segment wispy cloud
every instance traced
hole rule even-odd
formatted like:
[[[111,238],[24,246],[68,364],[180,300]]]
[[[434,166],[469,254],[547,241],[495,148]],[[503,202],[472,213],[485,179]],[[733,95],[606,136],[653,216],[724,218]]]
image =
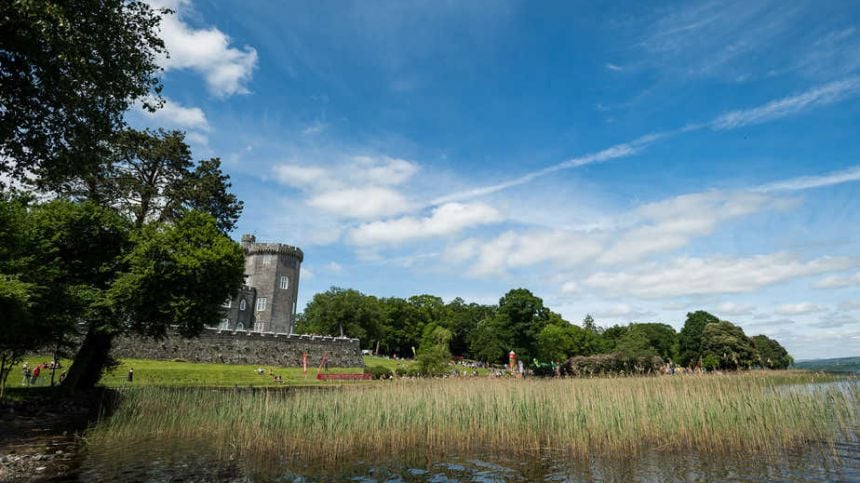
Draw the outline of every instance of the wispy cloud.
[[[846,257],[820,257],[806,262],[789,253],[777,253],[744,258],[719,257],[705,258],[682,257],[660,264],[650,263],[619,272],[597,272],[585,278],[585,285],[609,294],[630,295],[645,298],[658,298],[678,296],[753,292],[766,286],[802,277],[847,269],[857,265],[859,261]]]
[[[427,205],[431,206],[454,201],[460,201],[488,195],[529,183],[534,180],[560,171],[637,155],[651,144],[683,134],[709,128],[720,130],[729,130],[747,125],[768,122],[795,115],[860,94],[860,76],[819,86],[799,94],[772,101],[754,108],[734,111],[720,115],[706,123],[691,123],[677,129],[646,134],[628,142],[617,144],[602,150],[580,156],[500,182],[453,193],[431,200]]]
[[[860,90],[860,76],[826,84],[796,95],[773,101],[761,106],[750,109],[732,111],[716,118],[711,124],[712,128],[719,130],[732,129],[748,125],[767,122],[803,112],[813,108],[832,104],[842,99],[856,95]]]
[[[797,191],[835,185],[849,182],[860,181],[860,164],[840,171],[814,176],[805,176],[766,184],[752,188],[751,191],[764,192]]]
[[[849,275],[834,275],[826,277],[814,283],[812,286],[816,288],[839,288],[855,286],[860,286],[860,272]]]
[[[816,304],[809,302],[799,302],[801,303],[785,304],[777,307],[774,312],[779,315],[788,315],[786,316],[803,315],[823,311],[824,308]]]

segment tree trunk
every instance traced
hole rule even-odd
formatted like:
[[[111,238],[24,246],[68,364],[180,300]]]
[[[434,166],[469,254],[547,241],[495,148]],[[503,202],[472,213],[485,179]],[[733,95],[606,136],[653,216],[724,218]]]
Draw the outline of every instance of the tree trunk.
[[[93,388],[99,381],[106,366],[110,359],[109,354],[114,336],[92,327],[88,331],[62,385],[68,392],[78,392]]]

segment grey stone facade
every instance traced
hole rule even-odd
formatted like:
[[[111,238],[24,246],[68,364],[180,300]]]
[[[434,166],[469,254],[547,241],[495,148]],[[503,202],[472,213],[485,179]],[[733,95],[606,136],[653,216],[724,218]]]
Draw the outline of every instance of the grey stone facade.
[[[274,332],[290,334],[294,331],[301,262],[303,258],[303,252],[298,247],[277,243],[257,243],[254,235],[242,235],[241,243],[245,253],[245,269],[246,283],[236,297],[225,303],[225,315],[216,327],[222,330],[253,330],[259,332]]]
[[[225,331],[207,328],[199,337],[188,339],[173,335],[161,340],[131,336],[120,337],[115,340],[111,354],[118,359],[127,358],[234,364],[286,367],[301,367],[303,354],[307,351],[309,368],[318,366],[323,355],[328,352],[328,367],[364,367],[358,339],[243,331]]]

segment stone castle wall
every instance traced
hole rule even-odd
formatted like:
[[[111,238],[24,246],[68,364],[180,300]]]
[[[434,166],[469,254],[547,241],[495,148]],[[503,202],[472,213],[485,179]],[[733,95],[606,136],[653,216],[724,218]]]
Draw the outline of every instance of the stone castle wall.
[[[196,362],[258,365],[262,366],[301,367],[303,353],[308,352],[308,368],[318,366],[324,353],[328,351],[328,367],[364,367],[358,339],[338,338],[327,336],[292,335],[245,331],[237,332],[206,329],[199,337],[188,339],[173,335],[161,340],[157,340],[130,336],[124,336],[115,340],[111,354],[117,359],[130,358],[162,360],[179,360]]]

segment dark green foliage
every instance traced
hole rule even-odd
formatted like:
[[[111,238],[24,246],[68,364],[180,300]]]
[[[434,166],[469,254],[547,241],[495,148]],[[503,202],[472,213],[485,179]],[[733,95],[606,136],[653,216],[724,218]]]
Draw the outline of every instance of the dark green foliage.
[[[758,361],[758,355],[752,341],[746,336],[741,328],[727,321],[720,321],[707,324],[702,332],[702,353],[703,357],[713,356],[708,361],[719,360],[717,368],[733,370],[749,368]]]
[[[720,322],[718,318],[707,312],[703,311],[688,313],[684,326],[679,335],[679,363],[684,366],[688,366],[695,365],[702,356],[702,336],[705,326],[710,323]]]
[[[676,360],[678,349],[678,335],[674,328],[667,324],[657,323],[631,323],[628,331],[640,333],[654,353],[665,360]]]
[[[104,157],[97,169],[77,177],[57,188],[57,192],[73,199],[89,200],[117,208],[132,221],[136,228],[141,228],[147,221],[174,222],[190,211],[201,211],[215,217],[217,228],[226,233],[232,230],[242,212],[243,204],[229,190],[231,186],[229,179],[220,169],[220,160],[216,158],[202,161],[195,166],[183,132],[159,130],[127,130],[117,134],[112,144],[110,154]]]
[[[495,311],[495,307],[473,303],[467,304],[459,297],[453,300],[446,306],[447,314],[443,324],[446,328],[452,332],[451,349],[452,353],[463,356],[470,356],[471,338],[473,332],[482,320],[492,317]]]
[[[588,377],[604,375],[614,375],[623,374],[627,375],[640,374],[658,374],[663,363],[662,359],[657,356],[644,356],[633,358],[617,353],[611,353],[588,356],[575,356],[566,361],[561,368],[562,374],[579,377]]]
[[[378,366],[366,366],[364,369],[364,374],[371,374],[373,379],[377,380],[380,379],[388,379],[392,378],[394,374],[391,370],[386,367],[377,365]]]
[[[110,140],[124,125],[123,115],[137,99],[158,105],[161,100],[148,97],[160,91],[158,56],[165,52],[163,41],[156,35],[161,16],[145,3],[120,0],[6,0],[0,3],[0,171],[21,175],[27,170],[39,175],[38,184],[55,188],[69,178],[92,172],[107,151]]]
[[[508,345],[505,349],[515,351],[519,358],[523,360],[530,360],[538,353],[537,344],[537,336],[545,327],[551,323],[560,325],[565,322],[556,314],[552,314],[550,310],[543,305],[543,300],[532,294],[529,290],[520,288],[511,290],[500,299],[498,309],[494,317],[495,325],[499,330],[500,337],[505,337],[496,342]]]
[[[590,331],[571,324],[563,325],[556,325],[552,324],[545,327],[537,336],[538,359],[542,361],[561,361],[573,356],[591,355],[600,352],[600,346],[599,335],[594,331]]]
[[[502,362],[510,350],[512,337],[507,328],[495,317],[491,317],[481,321],[476,328],[471,337],[470,348],[471,355],[476,359],[487,362],[494,363]]]
[[[449,347],[451,337],[451,332],[444,328],[431,324],[425,327],[420,347],[417,356],[417,366],[422,375],[432,376],[441,375],[449,372],[448,364],[451,359],[451,355]]]
[[[758,364],[762,367],[770,369],[785,369],[793,364],[793,359],[779,342],[764,335],[757,335],[750,338],[754,345],[758,355]]]
[[[127,327],[139,334],[157,337],[165,336],[168,326],[174,326],[182,336],[198,335],[206,325],[218,320],[222,312],[221,303],[240,288],[243,279],[244,257],[241,247],[221,233],[213,217],[199,212],[190,212],[172,225],[155,224],[149,225],[135,235],[133,248],[126,257],[127,269],[110,289],[110,297],[116,308],[116,312]]]
[[[628,331],[628,326],[614,325],[603,330],[602,338],[604,343],[603,352],[610,352],[614,351],[620,341]]]
[[[360,339],[363,348],[372,348],[382,335],[383,325],[385,314],[379,301],[376,297],[365,295],[356,290],[332,287],[328,291],[316,294],[308,304],[298,327],[300,332],[336,335],[341,335],[341,329],[344,336]]]

